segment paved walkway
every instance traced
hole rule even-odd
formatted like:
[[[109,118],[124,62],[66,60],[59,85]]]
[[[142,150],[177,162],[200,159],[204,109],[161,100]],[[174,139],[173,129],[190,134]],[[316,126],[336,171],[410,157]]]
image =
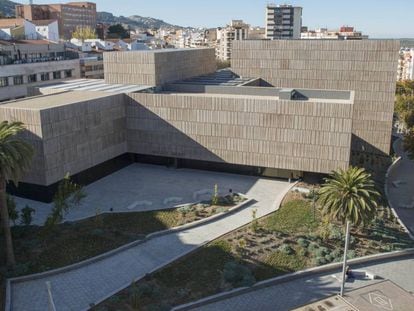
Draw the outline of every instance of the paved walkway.
[[[388,197],[393,207],[402,221],[409,230],[414,234],[414,162],[408,158],[407,154],[403,151],[402,142],[401,140],[397,140],[394,144],[394,150],[398,155],[402,157],[400,164],[393,170],[389,177],[388,184]],[[403,206],[409,206],[410,204],[413,208],[403,208]]]
[[[140,164],[136,163],[131,165],[93,183],[85,187],[86,197],[82,202],[81,206],[69,211],[64,220],[69,221],[77,220],[93,216],[97,213],[109,212],[112,207],[114,212],[131,212],[155,210],[173,208],[177,205],[211,198],[215,183],[218,185],[219,192],[226,194],[230,188],[235,192],[246,193],[259,179],[258,177],[187,169],[174,169],[161,166]],[[33,225],[43,225],[53,205],[16,197],[17,206],[19,210],[27,205],[37,210],[33,218]],[[194,194],[204,190],[205,194],[195,197]]]
[[[70,310],[74,311],[87,309],[90,303],[97,302],[115,293],[130,284],[132,280],[142,277],[146,274],[195,249],[201,245],[250,222],[252,218],[252,210],[257,209],[258,218],[275,210],[291,186],[289,183],[270,179],[256,179],[246,192],[249,197],[256,200],[256,203],[224,218],[215,221],[198,227],[154,238],[144,243],[117,254],[84,267],[64,273],[29,281],[19,282],[12,282],[11,291],[12,311],[42,311],[47,310],[47,295],[45,281],[51,281],[53,296],[58,311]]]
[[[269,311],[280,311],[287,310],[337,294],[339,291],[339,283],[330,273],[311,277],[303,278],[261,289],[204,306],[196,308],[200,311],[214,311],[218,310],[223,311],[248,311],[252,310]],[[412,274],[414,270],[414,255],[400,260],[365,265],[364,268],[376,274],[384,279],[389,279],[408,291],[414,292],[414,278]],[[348,290],[362,287],[382,280],[366,281],[359,280],[352,283],[347,282],[346,289]],[[353,269],[363,268],[354,265]]]

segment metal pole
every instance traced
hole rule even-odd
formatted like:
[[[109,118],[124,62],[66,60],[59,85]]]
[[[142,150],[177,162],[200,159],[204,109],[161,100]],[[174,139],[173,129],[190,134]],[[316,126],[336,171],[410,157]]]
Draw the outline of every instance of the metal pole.
[[[344,294],[346,278],[347,260],[347,255],[349,243],[350,227],[350,223],[351,222],[347,221],[346,226],[346,230],[345,245],[344,252],[343,267],[341,283],[340,296],[342,297]]]
[[[56,311],[56,309],[53,298],[51,291],[51,284],[48,280],[46,283],[46,285],[48,293],[48,298],[49,306],[48,310],[51,311]]]

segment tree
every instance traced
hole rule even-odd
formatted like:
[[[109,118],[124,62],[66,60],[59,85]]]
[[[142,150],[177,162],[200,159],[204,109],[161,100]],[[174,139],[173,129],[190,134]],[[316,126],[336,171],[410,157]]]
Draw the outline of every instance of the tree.
[[[68,173],[60,183],[59,183],[57,191],[54,196],[53,201],[54,205],[52,209],[51,213],[46,220],[45,225],[45,229],[49,230],[53,229],[56,225],[62,221],[65,213],[70,209],[79,205],[83,199],[86,195],[84,192],[82,187],[71,181],[69,174]]]
[[[78,26],[72,34],[72,38],[75,38],[80,40],[83,42],[88,39],[96,39],[97,37],[95,30],[95,29],[92,28],[88,26],[86,27],[82,27]]]
[[[8,212],[6,194],[6,184],[10,179],[16,184],[24,172],[25,171],[30,168],[31,162],[33,155],[33,148],[29,144],[18,137],[18,134],[25,130],[22,122],[12,122],[4,121],[0,123],[0,213],[3,225],[6,244],[7,263],[10,267],[15,265],[15,259],[13,247],[9,216]]]
[[[410,131],[404,136],[403,143],[404,150],[407,152],[408,157],[412,160],[414,160],[414,131]]]
[[[375,188],[375,185],[371,178],[371,175],[362,168],[350,167],[349,169],[333,171],[319,190],[319,197],[318,201],[322,208],[322,213],[331,219],[339,221],[346,226],[344,257],[342,276],[342,281],[340,294],[343,295],[344,291],[346,269],[347,267],[347,253],[349,244],[350,226],[352,225],[359,226],[365,224],[373,219],[377,209],[377,205],[380,195]]]
[[[129,32],[120,24],[117,24],[109,26],[107,36],[109,38],[116,39],[120,39],[129,38],[130,36]]]

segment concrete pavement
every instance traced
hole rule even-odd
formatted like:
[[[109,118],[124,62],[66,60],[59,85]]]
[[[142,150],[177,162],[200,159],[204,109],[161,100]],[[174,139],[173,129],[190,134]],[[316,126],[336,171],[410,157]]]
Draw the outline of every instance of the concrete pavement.
[[[226,194],[230,188],[235,192],[246,193],[261,178],[257,177],[188,169],[176,169],[160,166],[135,163],[89,185],[84,188],[87,197],[83,200],[81,205],[69,211],[64,217],[64,221],[72,221],[94,216],[98,213],[110,212],[111,207],[114,213],[125,212],[135,212],[173,208],[178,204],[190,203],[201,200],[211,198],[212,192],[216,183],[220,193]],[[17,206],[19,210],[28,205],[37,211],[33,216],[33,225],[43,225],[53,205],[21,198],[15,198]],[[210,194],[199,195],[195,199],[194,194],[201,190],[210,191]]]
[[[408,229],[410,230],[411,234],[414,234],[414,162],[408,158],[407,154],[404,152],[401,138],[394,143],[394,150],[401,159],[399,163],[395,166],[391,172],[387,182],[388,192],[388,198],[391,204],[398,216]],[[404,208],[404,206],[410,206],[410,204],[413,208]]]
[[[55,304],[58,311],[75,310],[85,310],[93,303],[99,302],[131,284],[132,281],[141,278],[147,274],[194,250],[198,247],[224,234],[248,223],[252,220],[252,210],[257,208],[257,216],[261,217],[275,211],[292,185],[286,182],[268,179],[251,179],[251,183],[246,193],[250,198],[255,199],[256,203],[218,220],[193,228],[179,232],[175,232],[151,239],[141,244],[91,264],[66,272],[19,282],[12,280],[10,288],[11,306],[10,310],[17,311],[42,311],[47,310],[48,302],[45,282],[50,281]]]
[[[256,310],[265,311],[278,311],[289,310],[293,308],[337,294],[339,291],[339,282],[332,275],[332,273],[327,273],[298,279],[249,292],[244,294],[196,308],[193,310],[204,311],[235,311],[233,310],[244,311]],[[376,262],[371,264],[352,266],[352,269],[362,269],[371,271],[384,279],[389,279],[408,291],[414,292],[414,279],[411,272],[414,271],[414,256],[409,256],[401,259],[380,262]],[[355,289],[381,281],[382,280],[365,281],[367,280],[356,280],[345,285],[347,290]],[[335,274],[339,277],[339,271]]]

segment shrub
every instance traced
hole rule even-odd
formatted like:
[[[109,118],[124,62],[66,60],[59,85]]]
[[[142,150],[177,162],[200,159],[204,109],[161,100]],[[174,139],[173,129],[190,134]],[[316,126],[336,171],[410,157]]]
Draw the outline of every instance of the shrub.
[[[257,232],[259,228],[257,217],[257,209],[253,209],[252,212],[252,220],[251,227],[253,232]]]
[[[236,262],[229,262],[224,265],[223,277],[224,281],[230,284],[234,287],[244,287],[251,286],[256,282],[249,268],[240,264]]]
[[[280,251],[288,255],[290,255],[294,253],[294,251],[290,245],[283,243],[285,244],[283,244],[277,249]]]
[[[308,246],[308,250],[312,252],[319,248],[319,245],[317,243],[313,242],[311,242]]]
[[[20,223],[26,226],[29,226],[32,222],[33,219],[32,214],[35,213],[35,210],[27,205],[21,211],[21,219]]]
[[[16,208],[16,204],[13,197],[7,194],[6,197],[6,203],[10,220],[12,221],[14,225],[16,225],[16,221],[19,217],[19,213]]]
[[[329,239],[334,240],[342,241],[343,239],[343,233],[341,229],[335,226],[333,226],[329,235]]]
[[[328,263],[330,263],[334,261],[335,257],[330,254],[327,254],[326,256],[325,254],[325,258]]]
[[[213,205],[217,205],[219,202],[218,187],[218,186],[216,183],[214,186],[214,190],[213,195],[211,200],[211,204]]]
[[[303,238],[299,238],[297,241],[298,245],[299,245],[304,248],[307,248],[309,245],[309,241]]]
[[[347,253],[347,257],[348,259],[352,259],[356,257],[356,253],[355,250],[349,250]]]
[[[323,247],[316,249],[315,252],[314,252],[317,257],[322,257],[326,256],[329,252],[329,251],[326,247]]]
[[[184,217],[189,213],[193,211],[193,206],[191,205],[185,205],[183,206],[178,208],[177,211]]]
[[[327,263],[326,259],[323,257],[316,257],[314,260],[314,264],[318,266],[323,265]]]

